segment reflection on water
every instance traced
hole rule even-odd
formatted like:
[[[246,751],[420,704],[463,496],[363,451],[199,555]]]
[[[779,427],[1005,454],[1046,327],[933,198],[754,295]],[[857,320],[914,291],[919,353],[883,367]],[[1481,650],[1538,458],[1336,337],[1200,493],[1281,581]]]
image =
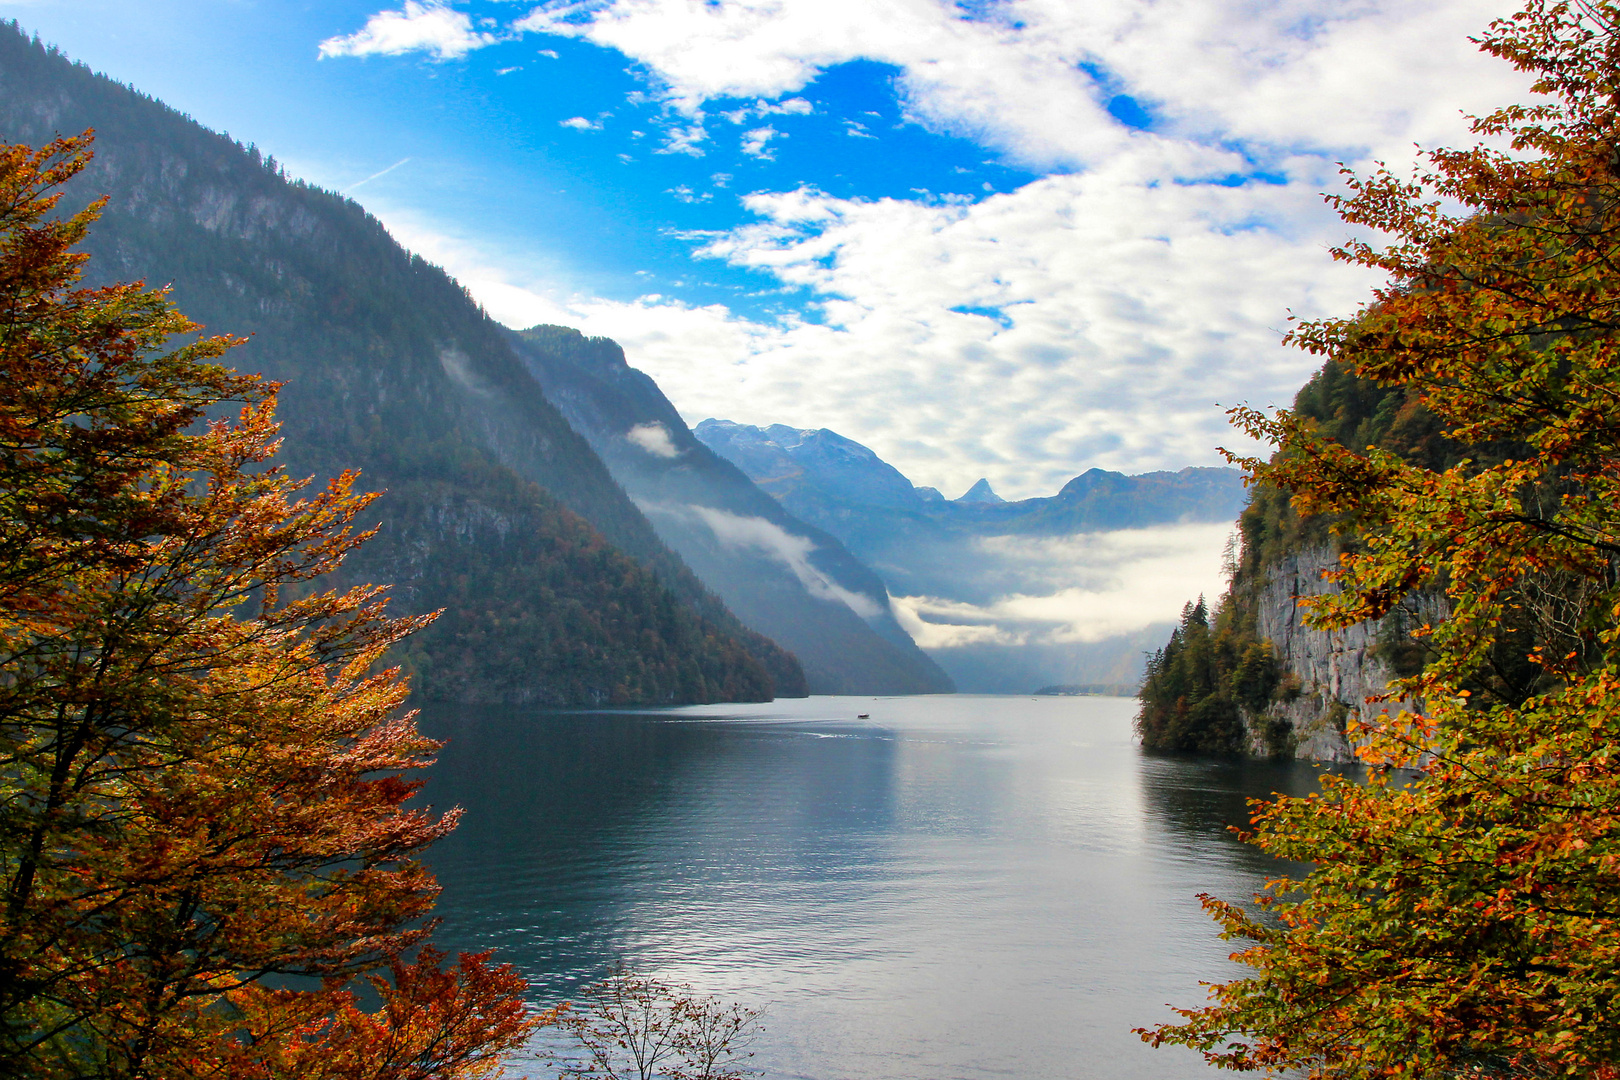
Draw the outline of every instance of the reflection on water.
[[[1343,772],[1348,766],[1324,766],[1299,762],[1278,762],[1141,755],[1138,768],[1145,809],[1163,839],[1167,851],[1196,862],[1207,860],[1213,832],[1225,832],[1224,855],[1235,865],[1249,868],[1258,877],[1303,874],[1308,868],[1275,860],[1231,835],[1231,828],[1250,828],[1254,810],[1250,801],[1277,793],[1301,797],[1319,789],[1319,775],[1327,769]]]
[[[1196,1004],[1199,981],[1227,974],[1226,948],[1193,899],[1201,891],[1242,899],[1279,867],[1224,831],[1248,820],[1246,797],[1312,789],[1311,767],[1144,757],[1129,738],[1134,702],[1118,699],[954,696],[880,699],[830,698],[625,714],[551,713],[489,708],[441,709],[423,718],[427,731],[449,741],[426,789],[431,802],[467,809],[460,829],[430,853],[442,884],[443,945],[495,949],[532,979],[536,1001],[556,1001],[622,959],[628,966],[768,1009],[756,1063],[772,1076],[837,1080],[1005,1077],[1169,1078],[1212,1075],[1193,1054],[1144,1048],[1129,1028],[1169,1018],[1163,1003]]]

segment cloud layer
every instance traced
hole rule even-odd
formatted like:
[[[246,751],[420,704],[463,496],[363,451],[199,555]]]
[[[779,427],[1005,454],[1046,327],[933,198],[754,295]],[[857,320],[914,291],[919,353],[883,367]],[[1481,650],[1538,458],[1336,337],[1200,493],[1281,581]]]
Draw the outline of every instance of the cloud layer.
[[[1002,575],[1018,577],[1021,588],[982,605],[949,598],[919,596],[893,597],[893,607],[901,624],[924,649],[949,649],[980,645],[1047,646],[1093,643],[1139,631],[1173,617],[1193,596],[1218,596],[1224,587],[1222,551],[1233,527],[1226,524],[1195,524],[1050,538],[992,537],[976,542],[982,550],[967,557],[997,562]]]
[[[872,598],[844,588],[814,566],[810,558],[817,548],[809,538],[792,534],[764,518],[739,515],[707,506],[691,505],[686,509],[705,523],[723,546],[741,550],[752,550],[764,553],[790,569],[811,595],[844,604],[862,618],[871,618],[880,614],[881,608]]]
[[[1464,141],[1464,113],[1523,98],[1525,79],[1477,53],[1466,37],[1513,6],[1496,0],[1014,0],[972,7],[929,0],[603,0],[545,5],[487,32],[446,6],[413,3],[373,17],[359,33],[323,44],[326,56],[415,51],[445,58],[511,34],[566,36],[618,51],[645,69],[670,118],[662,153],[699,155],[723,136],[748,155],[768,156],[805,108],[796,95],[825,70],[859,58],[889,64],[907,117],[1048,174],[1016,190],[979,199],[833,197],[806,184],[744,195],[751,222],[693,240],[694,256],[754,270],[762,288],[798,298],[799,314],[771,322],[651,293],[629,302],[582,295],[515,262],[464,256],[444,261],[500,319],[514,325],[559,321],[618,339],[688,417],[833,428],[869,445],[919,483],[956,491],[982,475],[1009,498],[1047,493],[1091,465],[1131,472],[1213,462],[1216,444],[1234,444],[1221,405],[1285,403],[1318,361],[1278,346],[1288,315],[1350,312],[1373,281],[1327,257],[1345,231],[1319,199],[1336,184],[1337,162],[1411,161],[1413,145]]]

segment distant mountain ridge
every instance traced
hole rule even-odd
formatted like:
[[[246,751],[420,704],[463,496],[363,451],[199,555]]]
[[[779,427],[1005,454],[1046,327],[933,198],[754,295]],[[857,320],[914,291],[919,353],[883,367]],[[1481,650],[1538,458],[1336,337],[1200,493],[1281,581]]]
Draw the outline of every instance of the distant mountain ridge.
[[[803,430],[776,424],[766,428],[707,418],[692,429],[696,437],[717,454],[733,463],[793,514],[835,536],[886,580],[894,593],[951,595],[963,585],[953,580],[949,560],[938,549],[956,547],[965,538],[993,536],[1054,537],[1200,521],[1225,521],[1242,508],[1246,497],[1241,472],[1233,468],[1195,467],[1130,476],[1094,468],[1074,477],[1055,495],[1008,502],[996,495],[982,479],[958,500],[946,500],[934,488],[914,486],[902,473],[863,445],[827,429]]]
[[[1133,528],[1185,519],[1217,520],[1235,494],[1242,495],[1241,471],[1232,468],[1196,467],[1131,475],[1093,468],[1071,479],[1056,495],[1009,501],[995,493],[986,479],[980,479],[962,496],[952,501],[932,487],[919,487],[866,446],[828,429],[801,429],[775,424],[765,428],[710,418],[691,429],[701,442],[742,469],[762,488],[785,503],[812,506],[815,497],[841,504],[922,512],[944,522],[1011,524],[1021,530],[1048,529],[1064,532],[1076,526],[1103,529]]]
[[[802,670],[791,654],[742,624],[664,544],[587,444],[553,408],[501,329],[443,271],[406,252],[354,202],[288,179],[257,153],[30,40],[12,24],[0,28],[0,138],[32,145],[96,128],[95,161],[70,187],[69,203],[107,193],[112,199],[88,242],[90,284],[119,280],[170,282],[179,308],[214,331],[253,335],[229,362],[287,383],[281,398],[285,461],[293,473],[325,477],[351,466],[363,469],[362,484],[388,492],[374,507],[383,531],[344,568],[351,578],[395,583],[395,605],[408,613],[445,608],[445,617],[406,644],[402,656],[427,696],[558,705],[759,700],[806,692]]]
[[[739,470],[697,439],[650,377],[628,365],[622,349],[608,338],[589,338],[570,328],[543,325],[508,335],[516,351],[575,430],[584,436],[658,532],[745,623],[789,648],[801,661],[812,693],[899,694],[950,692],[950,678],[919,649],[892,614],[885,584],[831,535],[798,519]]]
[[[914,486],[901,472],[859,443],[828,430],[752,426],[711,418],[695,426],[694,435],[715,452],[733,463],[797,517],[835,537],[883,579],[914,636],[964,691],[1026,693],[1046,685],[1131,684],[1138,678],[1144,649],[1162,633],[1149,627],[1098,636],[1052,629],[1060,611],[1080,611],[1077,593],[1109,594],[1115,607],[1131,603],[1108,583],[1134,546],[1146,542],[1153,551],[1178,550],[1173,535],[1205,522],[1198,544],[1220,544],[1204,536],[1210,524],[1225,524],[1245,503],[1241,474],[1235,469],[1195,468],[1130,476],[1095,468],[1075,477],[1053,496],[1005,502],[982,479],[960,498],[947,500],[936,489]],[[1106,540],[1124,530],[1142,530],[1137,539]]]

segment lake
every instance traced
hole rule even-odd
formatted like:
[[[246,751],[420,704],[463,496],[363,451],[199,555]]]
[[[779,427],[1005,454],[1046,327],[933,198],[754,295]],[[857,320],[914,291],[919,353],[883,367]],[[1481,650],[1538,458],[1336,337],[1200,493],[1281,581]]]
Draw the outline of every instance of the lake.
[[[822,1080],[903,1080],[1212,1077],[1193,1052],[1148,1049],[1129,1030],[1171,1018],[1165,1003],[1201,1004],[1200,982],[1237,972],[1195,894],[1246,899],[1278,865],[1229,835],[1224,826],[1247,821],[1246,797],[1314,789],[1314,767],[1146,756],[1132,743],[1132,699],[952,695],[877,699],[838,697],[623,713],[558,713],[505,708],[436,708],[423,716],[424,730],[448,741],[425,789],[431,803],[465,807],[462,826],[428,855],[442,883],[440,944],[451,949],[492,949],[531,978],[535,1002],[552,1004],[618,962],[765,1011],[754,1064],[770,1077]]]

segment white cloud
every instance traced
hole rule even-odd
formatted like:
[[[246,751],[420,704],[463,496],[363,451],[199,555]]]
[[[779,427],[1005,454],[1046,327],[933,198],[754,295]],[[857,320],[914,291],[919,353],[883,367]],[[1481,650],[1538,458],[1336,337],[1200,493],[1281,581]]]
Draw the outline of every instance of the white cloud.
[[[808,289],[822,302],[823,320],[750,321],[719,305],[694,306],[651,294],[625,303],[560,291],[546,275],[490,265],[466,248],[407,231],[417,248],[443,262],[499,320],[515,327],[555,321],[619,340],[633,363],[653,376],[690,423],[715,415],[745,422],[831,428],[868,445],[918,483],[955,492],[984,475],[1007,498],[1050,493],[1088,466],[1132,472],[1217,462],[1214,445],[1241,445],[1217,404],[1286,402],[1317,362],[1277,343],[1287,307],[1306,313],[1349,310],[1364,293],[1369,278],[1328,261],[1309,193],[1289,189],[1162,185],[1127,174],[1102,172],[1052,177],[972,206],[840,200],[808,190],[750,198],[762,222],[710,240],[708,253]],[[1165,228],[1161,236],[1142,236],[1141,221]],[[992,318],[952,307],[996,311],[1005,327]]]
[[[1070,169],[988,198],[839,199],[809,188],[748,195],[755,222],[699,241],[703,254],[762,274],[761,296],[787,289],[812,301],[802,316],[768,317],[648,295],[626,302],[583,295],[519,259],[480,255],[446,263],[501,320],[526,325],[536,313],[618,339],[688,417],[833,428],[870,446],[921,484],[958,491],[982,475],[1009,498],[1048,493],[1090,465],[1131,472],[1217,462],[1215,445],[1248,448],[1225,424],[1222,405],[1286,403],[1318,361],[1277,344],[1289,316],[1347,312],[1366,297],[1371,275],[1331,262],[1325,251],[1347,231],[1318,198],[1337,184],[1336,162],[1410,161],[1412,143],[1451,144],[1467,138],[1461,113],[1523,98],[1526,79],[1466,41],[1515,0],[1005,0],[973,18],[939,0],[602,0],[537,9],[514,26],[615,48],[651,73],[651,95],[684,118],[660,152],[702,155],[706,107],[738,125],[810,107],[799,92],[826,68],[860,57],[893,65],[907,117],[967,137],[1034,167]],[[1150,132],[1126,128],[1105,107],[1113,94],[1131,94],[1156,120]],[[778,129],[767,123],[743,132],[743,150],[767,158]],[[1222,185],[1260,169],[1271,182]]]
[[[785,115],[809,115],[815,112],[815,106],[805,98],[792,97],[779,101],[755,100],[752,104],[719,113],[722,118],[734,125],[742,125],[752,118]]]
[[[815,111],[813,104],[804,98],[794,97],[777,102],[768,102],[763,100],[756,102],[755,108],[757,115],[810,115]]]
[[[775,151],[766,145],[774,138],[783,137],[783,133],[777,131],[773,126],[768,125],[744,132],[740,148],[744,154],[764,160],[773,160]]]
[[[707,192],[701,193],[696,192],[687,185],[680,185],[667,191],[679,201],[690,204],[708,201],[712,199],[712,194]]]
[[[779,98],[805,88],[823,69],[859,58],[893,64],[909,115],[934,127],[976,137],[1035,165],[1094,163],[1129,147],[1130,136],[1105,109],[1113,93],[1137,95],[1173,130],[1201,135],[1213,130],[1278,146],[1367,147],[1382,143],[1394,129],[1419,138],[1451,130],[1457,107],[1483,107],[1494,99],[1478,92],[1525,84],[1507,71],[1484,75],[1465,38],[1514,6],[1501,0],[1293,0],[1165,0],[1152,4],[1134,0],[1003,0],[977,19],[937,0],[733,0],[721,4],[682,0],[612,0],[539,8],[515,25],[518,29],[582,38],[640,61],[662,81],[665,100],[690,114],[716,98]]]
[[[601,123],[592,121],[582,116],[577,116],[559,121],[559,125],[581,131],[596,131],[602,128]]]
[[[684,127],[675,127],[666,132],[664,145],[654,152],[660,154],[679,154],[697,157],[703,157],[705,152],[699,144],[707,140],[708,134],[701,121]]]
[[[723,545],[735,548],[759,550],[775,558],[790,569],[811,594],[825,599],[843,603],[863,618],[872,618],[883,610],[871,597],[845,589],[826,576],[811,563],[810,556],[817,548],[808,538],[791,534],[766,519],[741,516],[710,507],[693,505],[687,508],[706,523]]]
[[[634,426],[626,434],[627,439],[651,455],[668,459],[679,457],[682,451],[675,446],[669,431],[663,424],[654,421]]]
[[[318,55],[323,58],[332,57],[380,55],[394,56],[412,52],[427,52],[439,60],[458,58],[473,50],[492,44],[499,39],[497,35],[484,31],[475,31],[469,16],[435,0],[406,0],[401,10],[379,12],[369,17],[362,29],[350,35],[336,36],[321,42]]]
[[[838,199],[809,189],[747,197],[760,222],[710,238],[705,252],[807,290],[820,302],[821,320],[748,320],[719,305],[693,306],[651,295],[626,303],[569,295],[530,277],[519,286],[486,265],[448,264],[498,319],[529,326],[537,313],[622,342],[632,363],[652,375],[690,422],[714,415],[746,422],[832,428],[870,446],[920,484],[956,491],[984,475],[1008,498],[1050,493],[1088,466],[1132,472],[1216,462],[1215,445],[1240,445],[1217,404],[1286,402],[1317,362],[1277,343],[1289,308],[1307,314],[1351,309],[1371,279],[1328,260],[1324,226],[1309,188],[1262,185],[1164,184],[1130,161],[1084,174],[1053,176],[972,205]],[[1200,151],[1208,172],[1227,167],[1218,151]]]
[[[894,597],[891,601],[897,618],[922,648],[941,649],[990,644],[1023,646],[1099,642],[1176,618],[1186,601],[1199,594],[1214,597],[1223,589],[1222,555],[1230,524],[1197,524],[1079,535],[1059,538],[997,537],[980,541],[983,553],[1023,572],[1032,591],[1009,594],[984,605],[936,597]]]

